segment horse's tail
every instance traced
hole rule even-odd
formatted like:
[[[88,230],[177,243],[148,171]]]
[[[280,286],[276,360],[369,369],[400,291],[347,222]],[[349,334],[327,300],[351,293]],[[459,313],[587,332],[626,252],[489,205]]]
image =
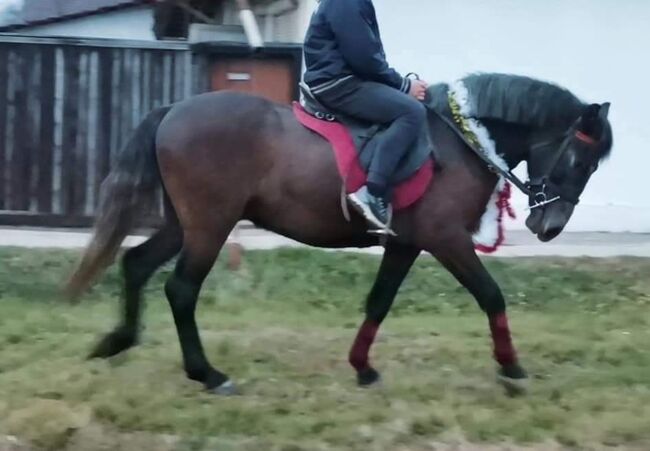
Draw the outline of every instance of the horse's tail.
[[[148,207],[152,206],[156,199],[156,189],[162,185],[156,153],[155,141],[158,128],[171,107],[167,106],[155,109],[144,119],[120,153],[114,167],[101,185],[100,203],[97,215],[93,237],[78,266],[67,283],[66,292],[73,299],[79,297],[106,268],[113,262],[121,244],[131,230],[138,212],[149,211]]]

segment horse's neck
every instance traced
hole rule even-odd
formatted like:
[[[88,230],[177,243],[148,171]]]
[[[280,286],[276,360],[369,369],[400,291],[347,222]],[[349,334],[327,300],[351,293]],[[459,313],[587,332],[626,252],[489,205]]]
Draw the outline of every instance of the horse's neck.
[[[449,127],[445,122],[435,115],[430,115],[429,126],[431,135],[435,143],[435,158],[442,167],[461,165],[467,167],[475,174],[479,175],[483,173],[490,175],[486,170],[486,164],[474,156],[472,152]],[[532,131],[529,127],[515,125],[495,120],[486,120],[482,122],[495,144],[497,153],[503,157],[510,168],[513,169],[523,161],[527,160],[529,155]]]
[[[457,133],[452,130],[447,122],[443,121],[438,115],[433,114],[429,116],[429,127],[430,135],[434,143],[434,156],[438,169],[444,171],[448,171],[458,178],[460,174],[466,174],[469,179],[473,181],[471,186],[486,186],[486,193],[491,193],[494,188],[490,184],[496,181],[484,162],[477,158],[462,140]],[[478,185],[474,182],[481,180],[484,184]]]
[[[481,121],[488,131],[492,140],[495,142],[497,153],[503,157],[510,169],[513,169],[523,161],[528,159],[530,150],[532,131],[531,127],[516,124],[512,124],[501,121],[488,119]]]

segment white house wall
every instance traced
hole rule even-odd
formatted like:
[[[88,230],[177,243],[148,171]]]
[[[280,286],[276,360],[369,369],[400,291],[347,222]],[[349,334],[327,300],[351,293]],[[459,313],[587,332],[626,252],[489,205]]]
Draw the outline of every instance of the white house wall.
[[[274,18],[274,28],[275,32],[272,38],[277,41],[302,43],[304,39],[305,34],[308,23],[315,6],[316,0],[299,0],[297,9],[287,14]]]
[[[90,38],[105,38],[139,40],[156,40],[153,31],[153,15],[150,7],[138,7],[95,15],[69,20],[63,22],[31,27],[20,32],[40,36],[68,36]]]
[[[39,36],[67,36],[91,38],[107,38],[137,40],[156,40],[152,29],[154,24],[152,11],[150,7],[142,7],[125,10],[105,13],[69,20],[62,22],[25,28],[21,33]],[[316,0],[300,0],[297,10],[278,16],[258,14],[257,18],[265,40],[292,43],[301,43]],[[225,5],[224,24],[240,24],[237,8],[232,0]]]

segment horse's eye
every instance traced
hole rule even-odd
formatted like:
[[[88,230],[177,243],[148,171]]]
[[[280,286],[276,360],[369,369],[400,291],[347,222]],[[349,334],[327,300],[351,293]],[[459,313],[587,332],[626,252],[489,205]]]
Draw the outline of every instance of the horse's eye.
[[[571,168],[577,170],[582,169],[585,167],[584,163],[577,158],[572,158],[570,164]]]
[[[572,170],[589,172],[589,173],[593,172],[597,168],[597,164],[595,165],[590,164],[578,158],[572,158],[571,161],[570,166]]]

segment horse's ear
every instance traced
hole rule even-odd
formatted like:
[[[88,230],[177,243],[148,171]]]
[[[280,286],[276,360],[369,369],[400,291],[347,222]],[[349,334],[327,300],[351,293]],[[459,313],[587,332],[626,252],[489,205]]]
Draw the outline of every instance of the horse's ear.
[[[601,105],[597,104],[589,104],[585,109],[583,115],[583,119],[589,120],[593,120],[597,118],[599,115],[601,107]]]
[[[599,134],[598,130],[600,129],[601,119],[600,121],[601,105],[599,104],[591,104],[585,107],[583,114],[579,122],[578,129],[582,132],[587,135],[595,138]]]
[[[600,119],[607,120],[608,118],[609,112],[611,104],[611,103],[608,102],[601,104],[598,115]]]

